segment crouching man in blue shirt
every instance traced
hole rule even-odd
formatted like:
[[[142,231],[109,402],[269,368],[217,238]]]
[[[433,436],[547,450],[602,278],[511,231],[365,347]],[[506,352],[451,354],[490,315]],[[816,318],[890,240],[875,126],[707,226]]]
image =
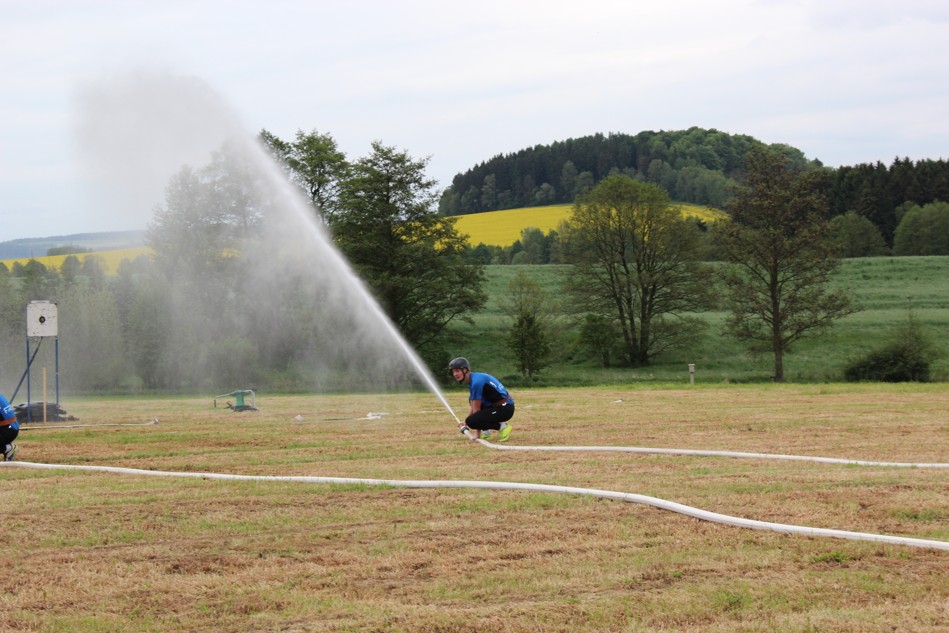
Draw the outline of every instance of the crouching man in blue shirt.
[[[453,377],[457,382],[469,385],[469,414],[464,423],[458,426],[464,432],[466,428],[473,431],[473,439],[497,437],[498,441],[505,442],[509,437],[513,427],[508,422],[514,414],[515,408],[513,398],[498,379],[486,373],[472,372],[467,359],[459,357],[452,360],[448,365]]]
[[[6,397],[0,394],[0,448],[3,452],[3,461],[13,461],[17,451],[17,445],[12,442],[18,436],[19,430],[19,426],[14,407],[9,402]]]

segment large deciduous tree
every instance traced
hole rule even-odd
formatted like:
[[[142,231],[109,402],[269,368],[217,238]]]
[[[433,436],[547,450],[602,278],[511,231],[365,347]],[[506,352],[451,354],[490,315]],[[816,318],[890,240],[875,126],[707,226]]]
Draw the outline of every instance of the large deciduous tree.
[[[784,356],[795,342],[807,335],[819,333],[832,325],[835,320],[857,311],[846,292],[830,288],[831,275],[839,268],[838,251],[825,218],[826,201],[814,181],[821,176],[815,171],[795,166],[784,153],[760,147],[749,153],[747,175],[729,205],[731,219],[722,230],[723,248],[728,265],[723,274],[730,313],[725,330],[755,350],[772,352],[774,357],[774,381],[784,381]]]
[[[371,288],[384,309],[409,342],[421,349],[436,342],[453,320],[468,320],[467,313],[480,309],[487,299],[481,288],[485,276],[481,266],[465,265],[466,238],[455,229],[455,219],[438,215],[435,205],[434,182],[424,175],[427,159],[416,160],[404,152],[377,142],[372,143],[372,153],[352,165],[351,175],[341,187],[339,211],[330,218],[330,227],[337,245]]]
[[[233,281],[234,269],[241,252],[254,247],[254,241],[271,205],[263,178],[246,153],[225,145],[213,154],[209,164],[197,170],[186,165],[171,178],[166,188],[164,205],[156,207],[153,219],[147,227],[146,244],[154,250],[157,263],[169,278],[178,276],[178,282],[206,286],[211,283],[222,287]]]
[[[132,354],[146,383],[172,386],[200,384],[210,378],[199,362],[181,363],[171,374],[167,369],[181,359],[206,358],[210,347],[223,337],[246,330],[247,322],[241,303],[247,271],[247,255],[259,249],[258,237],[265,219],[271,214],[273,201],[267,194],[267,183],[247,152],[226,145],[212,155],[211,163],[199,169],[184,166],[167,184],[164,204],[158,206],[146,232],[146,244],[154,250],[155,278],[148,280],[149,292],[141,293],[134,313],[138,351]],[[161,331],[153,327],[153,314],[157,313],[156,296],[166,304],[160,308],[166,311],[175,335],[161,341]],[[150,358],[157,348],[162,355],[155,359]]]
[[[578,198],[569,221],[564,224],[563,239],[568,260],[575,264],[569,277],[568,290],[583,313],[607,317],[619,327],[626,359],[631,365],[647,365],[654,355],[684,344],[701,325],[687,315],[707,305],[710,271],[697,261],[701,253],[701,242],[697,226],[683,217],[661,187],[620,174],[614,174],[603,180],[592,189]]]
[[[276,159],[284,165],[290,180],[302,189],[324,218],[328,219],[337,212],[341,186],[348,176],[349,164],[344,153],[339,150],[337,142],[330,134],[322,134],[315,130],[308,133],[298,130],[293,141],[283,141],[266,130],[262,130],[259,134],[260,140]]]

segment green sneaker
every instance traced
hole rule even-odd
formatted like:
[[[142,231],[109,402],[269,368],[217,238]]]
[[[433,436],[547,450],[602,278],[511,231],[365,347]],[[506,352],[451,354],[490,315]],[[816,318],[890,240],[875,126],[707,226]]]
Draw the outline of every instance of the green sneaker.
[[[3,453],[4,461],[14,461],[17,451],[17,445],[11,442],[10,446],[11,448]]]
[[[507,423],[503,423],[502,427],[498,433],[498,441],[503,442],[507,441],[511,433],[512,429],[512,425]]]
[[[488,440],[489,440],[493,439],[494,435],[497,431],[489,430],[483,430],[481,433],[481,439]]]

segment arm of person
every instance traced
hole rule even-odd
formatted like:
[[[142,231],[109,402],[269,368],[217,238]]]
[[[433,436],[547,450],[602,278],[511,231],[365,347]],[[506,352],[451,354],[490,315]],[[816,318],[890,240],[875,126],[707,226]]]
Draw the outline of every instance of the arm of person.
[[[481,400],[470,400],[469,403],[469,416],[481,410]],[[459,422],[459,428],[466,428],[465,422]]]
[[[470,404],[469,411],[469,415],[476,413],[482,409],[482,400],[472,400],[468,403]]]
[[[469,400],[469,416],[481,410],[482,400]],[[480,439],[481,435],[481,431],[476,429],[471,429],[470,439],[475,440]]]

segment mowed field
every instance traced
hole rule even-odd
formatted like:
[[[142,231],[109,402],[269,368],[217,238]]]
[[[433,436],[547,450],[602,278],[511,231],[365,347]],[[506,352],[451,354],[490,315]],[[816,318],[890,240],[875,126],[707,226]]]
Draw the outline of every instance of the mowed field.
[[[31,468],[1,464],[0,500],[6,537],[0,547],[0,631],[144,631],[413,631],[450,632],[499,631],[862,631],[947,631],[949,551],[729,527],[638,504],[570,494],[451,487],[416,489],[355,483],[239,481]],[[593,452],[498,451],[464,439],[434,394],[258,395],[259,412],[235,413],[212,405],[213,397],[75,398],[61,403],[77,420],[74,428],[31,427],[19,436],[21,462],[138,468],[161,472],[551,484],[644,494],[742,518],[949,542],[949,481],[946,469],[850,465],[758,459]],[[771,385],[664,386],[518,390],[511,446],[636,446],[775,453],[914,463],[949,462],[949,389],[944,385]],[[444,394],[459,414],[466,409],[467,393],[455,387]]]

